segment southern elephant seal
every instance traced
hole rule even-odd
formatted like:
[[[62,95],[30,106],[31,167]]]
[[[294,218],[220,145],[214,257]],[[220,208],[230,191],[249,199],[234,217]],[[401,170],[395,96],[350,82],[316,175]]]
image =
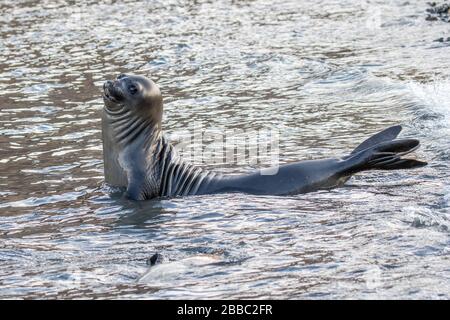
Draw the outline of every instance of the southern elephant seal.
[[[108,185],[126,188],[126,194],[130,199],[143,200],[158,197],[169,197],[190,195],[235,192],[263,195],[286,195],[303,193],[340,186],[357,172],[368,170],[386,170],[415,168],[425,166],[426,162],[401,157],[416,149],[420,144],[416,139],[396,139],[401,130],[401,126],[390,127],[366,140],[346,157],[296,162],[280,166],[275,175],[266,175],[260,170],[241,175],[223,175],[201,169],[181,160],[177,155],[173,147],[163,135],[161,125],[163,110],[163,100],[158,86],[148,78],[141,76],[121,74],[114,81],[105,81],[103,96],[105,105],[102,116],[102,126],[105,180]]]

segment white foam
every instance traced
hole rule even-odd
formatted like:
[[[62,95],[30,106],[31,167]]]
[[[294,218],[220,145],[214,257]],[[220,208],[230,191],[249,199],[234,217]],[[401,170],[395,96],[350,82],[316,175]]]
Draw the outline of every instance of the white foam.
[[[159,264],[150,268],[139,280],[139,282],[148,282],[163,281],[172,279],[180,276],[190,271],[200,267],[210,265],[221,261],[220,257],[212,255],[196,255],[196,256],[185,258],[178,261],[174,261],[166,263]]]
[[[435,80],[431,82],[427,83],[411,82],[408,84],[408,88],[415,97],[419,100],[420,104],[426,107],[430,108],[431,111],[444,115],[447,123],[450,124],[450,79],[443,79],[441,80]]]
[[[421,112],[427,113],[431,112],[443,116],[437,119],[435,124],[428,128],[429,130],[426,134],[429,140],[438,141],[440,148],[449,148],[450,124],[450,79],[437,79],[431,82],[425,83],[412,82],[408,84],[408,89],[412,95],[416,98],[418,103],[425,109]],[[443,171],[444,187],[443,207],[450,207],[450,185],[447,179],[448,173]]]

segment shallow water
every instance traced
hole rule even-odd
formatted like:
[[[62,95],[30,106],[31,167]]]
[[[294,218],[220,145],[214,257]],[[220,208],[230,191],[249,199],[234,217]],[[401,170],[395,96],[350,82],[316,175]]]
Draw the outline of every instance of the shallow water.
[[[425,20],[426,5],[421,1],[379,1],[372,3],[345,1],[253,1],[154,1],[86,2],[83,6],[61,1],[0,1],[0,277],[0,298],[367,298],[450,298],[449,228],[450,224],[450,139],[450,44],[432,41],[449,35],[449,23]],[[136,202],[126,201],[103,186],[103,172],[100,119],[102,82],[124,71],[148,75],[160,85],[165,101],[164,129],[173,136],[197,120],[211,128],[280,129],[280,162],[346,154],[365,138],[389,125],[404,124],[403,136],[420,137],[423,146],[416,154],[431,165],[415,171],[375,172],[355,176],[344,188],[288,197],[255,196],[232,194]],[[156,252],[162,254],[164,262],[152,271],[145,261]],[[250,166],[230,165],[209,167],[224,172],[244,172]]]

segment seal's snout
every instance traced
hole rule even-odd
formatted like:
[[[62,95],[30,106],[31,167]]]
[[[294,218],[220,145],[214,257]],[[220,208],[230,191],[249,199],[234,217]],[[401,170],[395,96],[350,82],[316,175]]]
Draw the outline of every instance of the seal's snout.
[[[103,88],[105,98],[114,102],[121,99],[121,97],[120,90],[116,87],[118,87],[118,82],[117,80],[113,81],[112,80],[108,80],[104,83]]]
[[[109,87],[110,87],[114,84],[113,83],[111,80],[107,80],[103,85],[104,92],[105,91],[107,91]]]

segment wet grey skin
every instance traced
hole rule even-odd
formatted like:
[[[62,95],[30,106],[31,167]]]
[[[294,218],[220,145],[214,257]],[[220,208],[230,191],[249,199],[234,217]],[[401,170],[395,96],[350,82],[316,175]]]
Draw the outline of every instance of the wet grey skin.
[[[264,169],[240,175],[222,175],[196,167],[180,159],[170,142],[164,137],[161,126],[163,110],[163,100],[158,86],[151,80],[142,76],[121,74],[114,81],[106,81],[103,92],[104,106],[102,114],[102,126],[105,182],[111,186],[125,188],[128,199],[143,200],[152,198],[235,192],[259,195],[290,195],[304,193],[341,186],[355,173],[368,170],[386,170],[418,168],[424,166],[425,162],[401,157],[417,149],[420,141],[414,139],[396,139],[401,130],[401,126],[393,126],[382,131],[363,142],[346,157],[296,162],[279,166],[276,174],[268,175]]]

